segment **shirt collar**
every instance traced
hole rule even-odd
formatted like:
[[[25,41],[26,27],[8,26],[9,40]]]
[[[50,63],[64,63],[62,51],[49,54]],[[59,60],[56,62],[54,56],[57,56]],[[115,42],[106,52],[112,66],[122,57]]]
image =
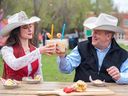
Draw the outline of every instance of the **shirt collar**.
[[[111,46],[111,42],[108,47],[103,50],[99,50],[101,49],[95,47],[96,50],[100,52],[105,52],[109,50]]]

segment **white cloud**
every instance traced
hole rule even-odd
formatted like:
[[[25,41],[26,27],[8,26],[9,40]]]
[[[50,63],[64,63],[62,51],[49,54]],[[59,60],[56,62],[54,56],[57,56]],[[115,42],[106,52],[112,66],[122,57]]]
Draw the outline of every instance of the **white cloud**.
[[[128,0],[113,0],[114,6],[115,7],[120,11],[118,12],[128,12]]]

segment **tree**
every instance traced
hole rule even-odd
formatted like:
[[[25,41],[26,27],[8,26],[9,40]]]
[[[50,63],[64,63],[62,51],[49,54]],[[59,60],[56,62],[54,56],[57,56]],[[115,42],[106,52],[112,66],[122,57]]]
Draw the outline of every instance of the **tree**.
[[[55,28],[54,27],[55,31],[54,33],[61,32],[62,26],[64,21],[66,21],[66,33],[67,33],[71,32],[69,30],[73,28],[77,28],[82,30],[83,28],[83,20],[87,18],[87,14],[91,11],[96,12],[96,14],[98,14],[102,12],[108,13],[112,11],[112,1],[110,0],[96,0],[93,2],[91,2],[95,0],[1,0],[0,1],[0,3],[5,12],[5,16],[13,14],[22,10],[26,12],[29,15],[27,16],[35,15],[40,17],[41,19],[41,20],[37,29],[40,31],[39,28],[47,28],[49,32],[50,30],[51,24],[54,24]],[[36,34],[35,37],[37,34],[36,32]]]
[[[102,12],[108,13],[112,12],[113,8],[112,1],[110,0],[94,0],[96,1],[92,3],[93,7],[93,10],[96,14],[97,15]]]
[[[41,4],[42,4],[40,0],[33,0],[33,4],[34,8],[33,6],[34,11],[34,15],[39,17],[39,12]],[[35,30],[34,37],[33,41],[36,47],[37,45],[37,48],[39,43],[38,36],[39,32],[38,28],[39,30],[38,23],[36,23],[35,26]]]

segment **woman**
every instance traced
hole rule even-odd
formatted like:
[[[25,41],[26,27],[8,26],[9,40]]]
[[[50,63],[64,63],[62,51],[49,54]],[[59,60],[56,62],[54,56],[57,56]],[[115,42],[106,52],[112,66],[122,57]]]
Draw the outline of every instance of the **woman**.
[[[53,44],[44,46],[42,46],[39,48],[35,48],[35,47],[32,42],[32,38],[34,33],[34,26],[35,22],[41,21],[40,20],[40,18],[34,16],[29,19],[25,13],[26,12],[21,11],[21,12],[15,14],[8,19],[8,23],[1,31],[1,35],[7,36],[8,34],[9,36],[7,40],[6,44],[7,45],[3,47],[1,51],[2,52],[2,56],[4,61],[4,65],[3,78],[8,79],[8,78],[18,80],[22,80],[23,77],[30,77],[34,78],[35,75],[41,75],[42,77],[41,64],[41,54],[46,54],[48,55],[53,54],[54,50],[55,50],[55,46]]]

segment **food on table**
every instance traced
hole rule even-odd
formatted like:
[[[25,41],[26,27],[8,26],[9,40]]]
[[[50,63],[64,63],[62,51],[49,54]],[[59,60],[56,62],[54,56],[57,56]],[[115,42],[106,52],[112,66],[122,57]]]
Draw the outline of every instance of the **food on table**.
[[[22,81],[27,81],[32,79],[32,77],[24,77],[23,76]]]
[[[94,80],[93,79],[93,83],[98,84],[103,84],[104,82],[98,79]]]
[[[100,87],[105,86],[105,80],[103,81],[98,79],[94,80],[93,80],[91,76],[89,76],[89,79],[94,86],[99,86]]]
[[[15,85],[17,83],[13,81],[14,80],[8,79],[4,82],[4,85],[9,85],[7,86]]]
[[[42,79],[41,75],[38,75],[34,76],[34,78],[30,77],[23,77],[22,80],[25,81],[40,81]]]
[[[6,80],[4,78],[0,78],[0,79],[2,82],[4,84]]]
[[[98,79],[94,80],[93,79],[92,83],[95,87],[96,86],[100,87],[105,86],[105,81],[102,81]]]
[[[61,39],[59,38],[61,38],[61,33],[57,33],[57,38]]]
[[[66,87],[62,90],[66,93],[77,92],[82,92],[86,91],[87,87],[87,85],[84,81],[80,80],[79,80],[72,85],[73,86]]]
[[[37,84],[41,82],[42,77],[40,75],[36,75],[34,78],[30,77],[24,77],[23,76],[22,81],[29,84]]]
[[[20,83],[20,82],[16,80],[8,79],[7,80],[2,78],[1,79],[1,80],[3,84],[4,87],[8,89],[17,88]]]
[[[75,89],[71,87],[66,87],[62,90],[66,93],[76,92],[75,91]]]
[[[87,85],[84,81],[80,80],[77,81],[77,82],[73,84],[73,88],[78,92],[82,92],[86,90],[87,89]]]
[[[34,80],[41,80],[41,76],[40,75],[36,75],[34,78]]]

